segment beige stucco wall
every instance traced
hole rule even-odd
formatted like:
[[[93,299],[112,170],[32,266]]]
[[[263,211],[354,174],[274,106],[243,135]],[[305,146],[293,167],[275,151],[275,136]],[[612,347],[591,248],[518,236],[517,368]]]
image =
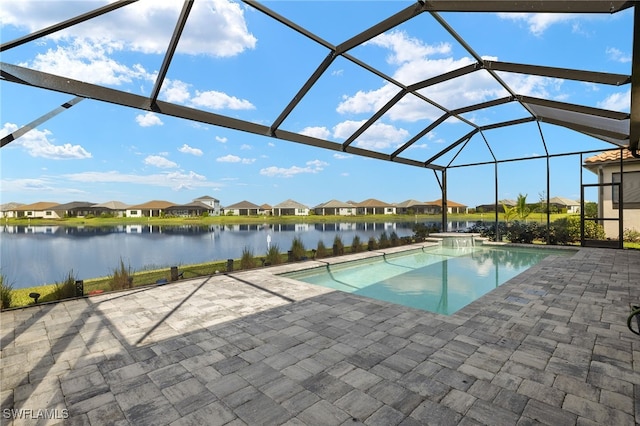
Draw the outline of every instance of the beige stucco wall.
[[[613,208],[611,185],[603,188],[602,196],[601,215],[607,218],[618,218],[618,209]],[[625,208],[623,212],[623,229],[632,229],[640,232],[640,208]],[[602,178],[602,182],[607,183],[612,182],[612,174],[620,172],[619,163],[614,165],[604,165],[601,170]],[[619,234],[618,221],[604,221],[604,228],[607,237],[617,239]],[[640,162],[624,163],[624,173],[629,172],[640,171]]]

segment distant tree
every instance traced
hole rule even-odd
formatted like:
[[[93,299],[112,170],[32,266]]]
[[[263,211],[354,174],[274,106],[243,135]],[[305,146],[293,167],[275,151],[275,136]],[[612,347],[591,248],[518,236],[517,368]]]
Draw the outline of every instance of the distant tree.
[[[585,217],[587,217],[594,218],[598,216],[598,207],[597,203],[593,202],[586,202],[584,205],[584,213]]]
[[[547,199],[546,191],[543,191],[538,194],[539,196],[539,200],[537,208],[538,212],[542,213],[546,213],[548,212]]]

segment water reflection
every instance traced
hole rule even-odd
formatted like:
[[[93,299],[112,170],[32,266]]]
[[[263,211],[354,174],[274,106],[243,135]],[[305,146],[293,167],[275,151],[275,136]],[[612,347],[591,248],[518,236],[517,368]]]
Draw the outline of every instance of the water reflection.
[[[290,248],[293,238],[298,236],[307,248],[315,248],[320,240],[330,248],[336,235],[340,236],[345,245],[350,245],[356,235],[365,243],[370,237],[379,238],[383,231],[389,233],[394,232],[400,237],[413,235],[414,222],[395,222],[381,223],[359,222],[353,223],[221,224],[207,225],[171,225],[135,224],[104,226],[8,225],[0,227],[0,255],[2,260],[1,271],[16,288],[25,287],[60,281],[72,270],[81,279],[110,275],[121,259],[135,271],[157,267],[166,267],[220,260],[240,257],[245,247],[251,249],[256,257],[263,256],[267,250],[267,240],[284,252]],[[468,226],[467,222],[449,224],[463,229]],[[432,225],[438,222],[430,222],[425,225]]]

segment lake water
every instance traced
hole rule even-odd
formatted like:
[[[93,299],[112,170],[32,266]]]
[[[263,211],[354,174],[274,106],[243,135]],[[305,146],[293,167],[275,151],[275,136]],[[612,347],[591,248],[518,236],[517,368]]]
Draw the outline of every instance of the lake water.
[[[372,237],[378,238],[384,231],[388,235],[393,231],[400,237],[413,235],[414,222],[394,222],[390,223],[347,223],[291,224],[180,226],[128,225],[101,227],[24,226],[0,226],[0,271],[15,289],[62,281],[72,271],[79,280],[111,275],[122,259],[133,271],[160,268],[236,258],[240,258],[245,247],[251,249],[256,257],[263,256],[267,250],[267,236],[271,237],[271,245],[277,245],[282,253],[288,251],[295,236],[299,237],[308,249],[315,248],[321,239],[329,250],[336,235],[340,235],[344,244],[349,246],[356,234],[364,244]],[[449,222],[448,230],[464,229],[474,223],[462,222]]]

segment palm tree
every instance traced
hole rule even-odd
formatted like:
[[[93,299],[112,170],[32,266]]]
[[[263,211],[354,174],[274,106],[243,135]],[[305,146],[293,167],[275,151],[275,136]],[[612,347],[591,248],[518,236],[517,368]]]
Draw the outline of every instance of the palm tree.
[[[503,204],[504,214],[504,219],[508,227],[508,225],[510,220],[515,216],[516,212],[516,207],[510,207],[505,204]]]
[[[519,193],[516,203],[516,208],[515,206],[516,212],[517,214],[520,219],[524,220],[528,217],[531,212],[531,209],[527,206],[526,202],[527,194],[523,195]]]

